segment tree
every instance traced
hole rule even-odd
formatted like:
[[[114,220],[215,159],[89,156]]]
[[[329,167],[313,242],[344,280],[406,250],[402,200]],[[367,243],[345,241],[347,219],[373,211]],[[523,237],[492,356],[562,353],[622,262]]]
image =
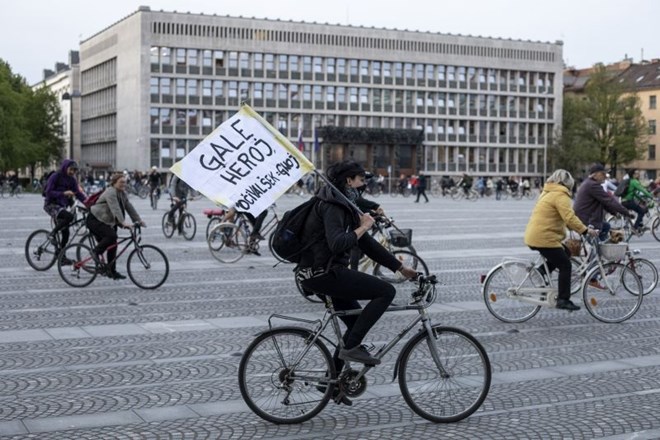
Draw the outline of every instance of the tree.
[[[0,59],[0,170],[19,169],[28,166],[34,167],[39,162],[45,163],[60,157],[63,140],[61,136],[61,112],[57,98],[51,91],[44,87],[35,91],[28,85],[23,77],[13,74],[8,63]]]
[[[638,98],[634,93],[630,93],[600,64],[590,77],[583,94],[565,96],[564,102],[562,131],[550,153],[552,167],[566,168],[575,174],[581,173],[588,163],[597,161],[610,166],[616,172],[617,167],[643,157],[647,136],[647,125],[642,115]]]

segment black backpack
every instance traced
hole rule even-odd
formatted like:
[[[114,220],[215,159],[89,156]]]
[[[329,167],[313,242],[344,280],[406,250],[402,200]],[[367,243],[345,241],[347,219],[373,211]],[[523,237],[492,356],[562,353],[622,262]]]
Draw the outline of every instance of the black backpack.
[[[319,201],[318,197],[313,197],[291,210],[286,211],[280,220],[273,234],[272,243],[272,250],[283,260],[293,263],[299,263],[302,256],[302,252],[311,246],[316,241],[302,242],[302,235],[304,226],[308,217]]]
[[[616,189],[614,193],[615,196],[620,197],[624,197],[627,192],[629,186],[630,180],[631,179],[623,179],[619,184]]]
[[[46,197],[46,190],[47,184],[53,174],[58,173],[58,175],[56,179],[60,179],[59,178],[59,173],[56,171],[52,170],[48,172],[44,180],[44,182],[42,190],[42,197]],[[55,186],[57,185],[57,180],[56,181]]]

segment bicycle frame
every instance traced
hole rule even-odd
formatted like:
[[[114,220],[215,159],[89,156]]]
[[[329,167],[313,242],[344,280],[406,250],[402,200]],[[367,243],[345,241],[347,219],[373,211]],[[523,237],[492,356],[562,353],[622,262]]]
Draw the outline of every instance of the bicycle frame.
[[[106,252],[111,249],[118,248],[122,244],[129,241],[120,251],[118,251],[115,257],[112,261],[107,262],[107,265],[116,264],[117,260],[121,257],[130,246],[132,243],[136,249],[137,248],[141,239],[137,231],[140,228],[136,226],[131,230],[131,235],[122,237],[118,237],[117,243],[113,244],[106,249]],[[74,267],[78,269],[82,267],[93,258],[90,256],[76,263]],[[99,256],[103,263],[103,256],[99,255]],[[144,260],[143,263],[147,263]]]
[[[322,319],[312,320],[277,314],[271,315],[268,320],[269,330],[273,329],[272,319],[279,319],[315,325],[315,328],[312,332],[312,339],[308,341],[307,346],[291,364],[294,370],[303,359],[316,340],[320,338],[326,341],[332,346],[339,349],[343,348],[342,334],[339,322],[339,317],[360,315],[364,309],[354,309],[342,311],[335,311],[330,299],[325,297],[326,310]],[[435,293],[431,293],[433,297],[422,304],[397,305],[388,307],[385,313],[412,310],[416,310],[420,313],[390,341],[378,350],[374,357],[380,360],[414,328],[421,322],[423,328],[430,338],[434,338],[432,323],[427,310],[435,298]],[[429,343],[429,348],[433,359],[441,374],[446,375],[446,371],[437,352],[435,345]],[[358,381],[373,367],[365,365],[359,370],[357,375],[350,380]],[[331,323],[337,344],[322,334]],[[397,360],[392,380],[396,380],[398,373],[399,358]],[[337,384],[339,380],[339,371],[338,377],[330,380],[329,384]],[[281,352],[277,354],[282,362]]]

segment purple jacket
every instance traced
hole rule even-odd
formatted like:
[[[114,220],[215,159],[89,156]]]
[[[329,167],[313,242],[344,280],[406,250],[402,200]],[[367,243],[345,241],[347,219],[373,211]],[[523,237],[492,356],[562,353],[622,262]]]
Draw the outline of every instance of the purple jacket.
[[[45,187],[45,204],[56,204],[62,207],[66,207],[70,205],[70,198],[63,194],[66,191],[73,191],[75,195],[81,202],[86,199],[86,195],[81,192],[76,178],[68,175],[67,170],[70,164],[75,162],[69,159],[63,159],[60,170],[52,174],[48,180]]]

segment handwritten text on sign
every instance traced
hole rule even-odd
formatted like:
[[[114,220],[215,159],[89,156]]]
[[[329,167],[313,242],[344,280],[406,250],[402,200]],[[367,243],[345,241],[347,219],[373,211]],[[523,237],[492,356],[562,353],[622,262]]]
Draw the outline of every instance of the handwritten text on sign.
[[[183,159],[172,167],[173,172],[192,187],[217,203],[257,215],[269,206],[292,185],[313,168],[312,164],[283,136],[249,107],[244,105],[238,113],[221,125]]]

